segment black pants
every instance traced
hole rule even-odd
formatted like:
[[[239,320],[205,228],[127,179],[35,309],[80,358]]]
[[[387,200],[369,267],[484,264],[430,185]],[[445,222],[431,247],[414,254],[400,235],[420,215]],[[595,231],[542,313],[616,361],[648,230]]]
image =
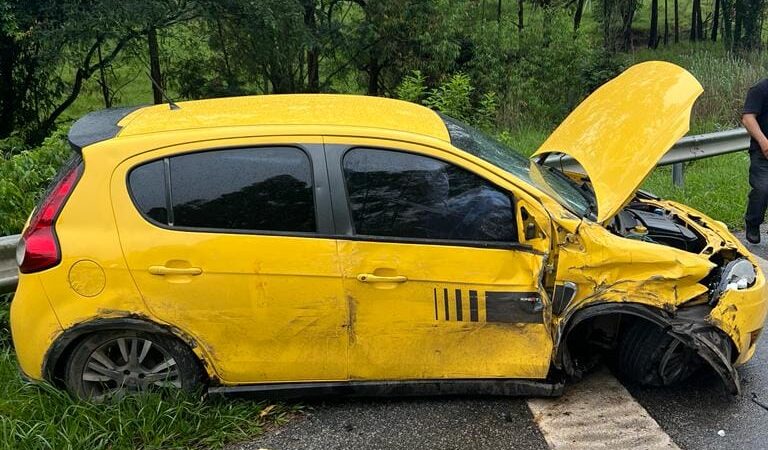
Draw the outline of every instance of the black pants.
[[[750,158],[749,181],[751,188],[748,198],[748,202],[745,217],[746,224],[752,226],[758,226],[763,223],[768,205],[768,161],[761,151],[750,151]]]

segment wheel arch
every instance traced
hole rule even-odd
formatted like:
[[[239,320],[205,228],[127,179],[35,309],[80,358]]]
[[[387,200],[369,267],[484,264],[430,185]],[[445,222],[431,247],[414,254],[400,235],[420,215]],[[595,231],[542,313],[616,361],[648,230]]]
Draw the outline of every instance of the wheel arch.
[[[672,311],[639,303],[625,302],[602,302],[589,305],[575,311],[558,326],[553,364],[571,376],[576,372],[569,349],[569,336],[578,326],[596,318],[614,315],[625,316],[646,320],[659,326],[668,333],[696,351],[714,370],[723,381],[727,390],[733,394],[738,394],[740,390],[739,378],[733,366],[736,346],[729,336],[710,322],[709,317],[712,308],[707,305],[700,305],[685,307]]]
[[[69,355],[84,338],[96,332],[124,330],[147,332],[167,336],[177,340],[190,349],[196,358],[208,384],[217,384],[217,378],[204,352],[194,339],[182,331],[172,326],[157,323],[143,317],[117,317],[113,318],[97,318],[79,323],[67,329],[56,338],[46,353],[43,362],[42,370],[43,378],[50,383],[63,388],[63,375]]]

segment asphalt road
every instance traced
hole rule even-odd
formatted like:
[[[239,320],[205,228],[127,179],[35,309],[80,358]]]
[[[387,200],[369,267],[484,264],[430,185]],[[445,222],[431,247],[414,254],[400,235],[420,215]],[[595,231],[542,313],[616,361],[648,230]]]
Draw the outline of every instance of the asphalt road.
[[[300,417],[285,426],[270,431],[255,441],[232,446],[229,450],[282,449],[543,449],[550,448],[532,414],[526,399],[507,399],[434,398],[430,399],[361,400],[308,404]],[[727,395],[716,375],[707,371],[697,374],[684,385],[671,388],[647,388],[626,384],[630,400],[639,403],[676,445],[683,449],[768,449],[768,343],[764,338],[753,359],[739,370],[743,392],[739,398]],[[768,260],[768,228],[763,233],[764,243],[750,247],[755,254]],[[597,423],[606,419],[586,418],[580,422],[585,437]],[[565,398],[570,390],[593,389],[587,379],[584,384],[567,387]],[[600,396],[599,383],[593,392]],[[561,448],[580,447],[575,443]],[[606,412],[617,410],[606,405]],[[638,432],[628,427],[627,434]]]

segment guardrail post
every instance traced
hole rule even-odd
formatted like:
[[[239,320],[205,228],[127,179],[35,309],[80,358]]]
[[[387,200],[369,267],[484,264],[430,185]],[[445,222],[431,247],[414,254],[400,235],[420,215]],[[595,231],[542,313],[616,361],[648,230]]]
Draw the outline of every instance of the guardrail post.
[[[672,170],[672,178],[673,184],[677,187],[684,187],[684,163],[674,163]]]

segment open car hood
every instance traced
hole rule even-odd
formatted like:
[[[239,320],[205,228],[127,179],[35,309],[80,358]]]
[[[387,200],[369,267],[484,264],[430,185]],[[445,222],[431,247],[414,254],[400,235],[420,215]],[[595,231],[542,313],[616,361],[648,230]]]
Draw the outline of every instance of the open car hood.
[[[592,184],[596,197],[598,222],[604,223],[611,219],[631,198],[665,153],[688,131],[692,106],[703,90],[699,82],[685,69],[667,62],[651,61],[632,66],[617,77],[603,85],[580,104],[557,128],[531,158],[550,153],[560,153],[570,155],[581,165]]]

